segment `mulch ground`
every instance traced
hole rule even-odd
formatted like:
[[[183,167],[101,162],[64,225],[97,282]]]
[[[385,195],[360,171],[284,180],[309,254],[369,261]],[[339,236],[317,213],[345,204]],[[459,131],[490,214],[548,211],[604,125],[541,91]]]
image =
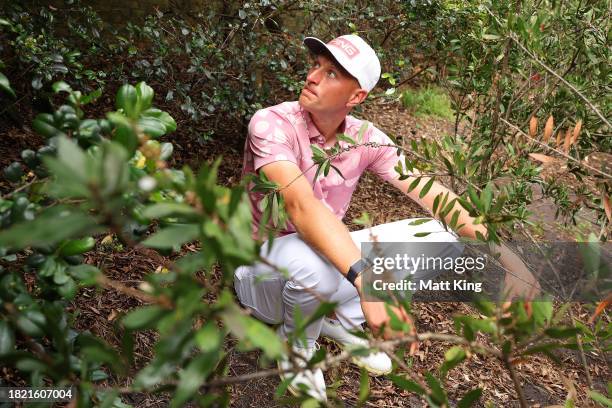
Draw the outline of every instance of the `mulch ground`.
[[[578,396],[577,406],[589,406],[589,400],[584,396],[587,386],[585,374],[576,353],[562,353],[563,364],[560,368],[544,357],[534,356],[515,365],[530,406],[541,407],[563,403],[571,385],[576,388]],[[478,406],[519,406],[511,380],[501,363],[493,358],[474,355],[449,373],[446,384],[451,401],[457,401],[469,390],[480,386],[484,391]],[[69,309],[77,314],[76,325],[79,330],[89,330],[117,346],[120,341],[115,325],[117,317],[142,304],[138,300],[107,289],[86,288],[82,290]],[[368,211],[376,224],[428,214],[399,191],[381,182],[371,174],[366,174],[360,181],[344,221],[352,231],[359,227],[351,221],[364,211]],[[203,161],[212,160],[219,155],[224,157],[219,174],[222,184],[232,185],[239,181],[244,134],[228,133],[205,143],[179,134],[170,137],[175,143],[176,161],[196,166]],[[379,99],[367,104],[358,115],[370,121],[387,133],[403,137],[404,142],[410,138],[433,137],[443,132],[453,133],[453,124],[443,120],[427,118],[415,118],[396,103]],[[131,287],[138,287],[145,275],[155,270],[159,265],[147,256],[133,250],[119,251],[102,250],[100,246],[86,257],[88,263],[104,266],[109,278],[118,280]],[[475,310],[465,303],[414,303],[414,310],[418,331],[433,331],[441,333],[454,333],[453,316],[460,314],[476,314]],[[270,407],[285,406],[274,395],[279,379],[271,377],[231,386],[231,406],[236,407]],[[405,407],[426,406],[425,402],[415,395],[398,389],[387,378],[370,378],[371,397],[365,406],[380,407]],[[340,405],[355,406],[358,398],[360,372],[355,366],[345,363],[325,373],[327,385],[335,388]],[[0,166],[4,166],[17,158],[21,149],[39,145],[43,142],[28,129],[18,128],[5,123],[0,125],[3,136],[0,140]],[[422,343],[416,355],[404,357],[412,372],[421,377],[426,371],[436,372],[450,344],[429,341]],[[259,352],[238,352],[232,348],[232,341],[227,344],[230,377],[273,367],[263,362]],[[156,338],[155,332],[144,331],[137,334],[135,340],[135,368],[141,368],[151,359]],[[590,373],[597,388],[604,391],[606,382],[611,378],[608,364],[600,354],[587,353]],[[168,395],[133,394],[125,397],[123,401],[137,407],[162,407],[168,404]],[[573,308],[573,315],[585,322],[591,313],[577,303]],[[334,344],[322,340],[322,344],[332,353],[340,352]],[[0,180],[0,191],[8,189]]]

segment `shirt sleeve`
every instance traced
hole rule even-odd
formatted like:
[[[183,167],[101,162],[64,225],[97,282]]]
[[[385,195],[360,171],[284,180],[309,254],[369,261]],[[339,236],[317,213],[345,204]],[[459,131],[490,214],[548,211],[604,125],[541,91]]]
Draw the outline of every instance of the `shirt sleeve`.
[[[247,147],[253,158],[254,171],[267,164],[278,161],[289,161],[297,164],[297,159],[293,147],[295,137],[295,130],[289,121],[280,115],[270,110],[264,109],[256,112],[249,122],[248,133]]]
[[[388,182],[399,178],[399,174],[395,169],[399,161],[405,174],[412,174],[412,172],[407,171],[404,161],[405,155],[402,153],[398,156],[396,147],[386,146],[381,146],[377,147],[369,147],[369,162],[367,169],[378,175],[382,179]],[[370,142],[375,142],[381,145],[396,145],[385,133],[373,126],[369,139]]]

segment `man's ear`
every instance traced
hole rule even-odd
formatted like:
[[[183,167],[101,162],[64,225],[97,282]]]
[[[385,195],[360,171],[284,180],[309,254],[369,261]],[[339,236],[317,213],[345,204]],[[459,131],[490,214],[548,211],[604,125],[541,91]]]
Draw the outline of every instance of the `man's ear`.
[[[352,108],[360,104],[364,101],[367,96],[368,92],[364,89],[360,88],[357,88],[351,95],[347,103],[347,107]]]

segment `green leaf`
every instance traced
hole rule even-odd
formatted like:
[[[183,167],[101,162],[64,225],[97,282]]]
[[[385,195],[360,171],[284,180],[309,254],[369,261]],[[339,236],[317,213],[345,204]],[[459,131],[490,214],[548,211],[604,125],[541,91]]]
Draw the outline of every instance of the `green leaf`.
[[[76,344],[79,349],[82,356],[92,362],[97,363],[107,363],[116,370],[122,370],[123,368],[118,354],[112,347],[102,340],[91,335],[87,334],[80,334],[76,340]]]
[[[579,328],[568,327],[564,328],[552,327],[547,329],[546,328],[545,332],[549,337],[554,338],[566,338],[573,337],[577,334],[581,332]]]
[[[111,391],[104,392],[100,392],[98,396],[100,397],[101,401],[99,408],[116,408],[116,403],[121,401],[118,397],[119,394],[117,390],[109,390]]]
[[[161,144],[161,148],[159,160],[168,160],[172,154],[174,149],[172,143],[171,143],[166,142]]]
[[[176,373],[176,366],[175,362],[155,360],[154,358],[153,362],[138,372],[133,383],[133,387],[138,390],[150,388],[162,381],[169,378]]]
[[[426,371],[425,376],[426,381],[429,386],[431,391],[431,395],[436,403],[441,405],[447,403],[447,398],[439,380],[430,373]]]
[[[368,398],[370,394],[370,385],[369,376],[367,370],[361,367],[360,372],[360,378],[359,397],[359,401],[360,403],[364,403]]]
[[[33,129],[38,133],[47,138],[66,136],[65,133],[55,127],[54,120],[50,114],[42,113],[44,114],[38,114],[32,124]]]
[[[146,207],[142,213],[143,216],[150,219],[155,219],[165,217],[172,215],[180,215],[189,216],[196,215],[197,213],[194,208],[186,204],[180,203],[158,203]]]
[[[119,90],[116,97],[116,105],[117,109],[122,109],[129,118],[136,119],[140,114],[138,103],[138,96],[135,87],[129,84],[124,84]]]
[[[493,196],[492,190],[491,183],[487,183],[487,184],[483,191],[482,190],[481,199],[482,204],[483,203],[485,213],[486,212],[488,212],[491,207],[492,200]]]
[[[161,317],[169,312],[157,305],[151,305],[138,308],[132,311],[123,318],[122,321],[123,325],[128,329],[134,330],[139,329],[151,329],[156,327]]]
[[[99,98],[102,94],[102,90],[103,89],[99,88],[90,93],[82,97],[81,96],[80,104],[83,105],[89,104]]]
[[[408,225],[412,226],[416,226],[421,225],[425,223],[429,222],[433,219],[429,218],[421,218],[423,219],[418,219],[409,223]]]
[[[553,306],[552,301],[533,301],[532,303],[533,317],[536,324],[540,327],[544,326],[545,323],[550,322],[553,314]]]
[[[129,169],[127,161],[128,154],[123,146],[117,143],[111,142],[113,143],[105,143],[102,147],[102,168],[103,172],[102,177],[102,185],[101,194],[103,197],[112,196],[122,191],[126,186],[129,180]]]
[[[130,122],[123,114],[116,112],[109,112],[105,115],[111,123],[115,125],[115,131],[113,134],[113,139],[123,146],[128,151],[128,155],[133,155],[139,142],[134,128]]]
[[[457,210],[454,212],[449,225],[454,231],[456,228],[456,227],[460,213],[460,212],[461,211]]]
[[[364,134],[367,129],[369,125],[369,122],[365,121],[364,122],[361,126],[358,132],[357,140],[361,143],[363,142],[364,138],[363,139]]]
[[[98,278],[102,273],[98,268],[92,265],[83,264],[81,265],[74,266],[68,269],[68,273],[83,284],[88,286],[96,284]]]
[[[315,321],[323,317],[328,315],[334,311],[338,303],[332,302],[322,302],[317,308],[313,314],[309,316],[308,320],[304,324],[301,330],[299,329],[296,331],[301,331],[302,330],[307,327]]]
[[[457,200],[457,198],[455,198],[449,202],[445,206],[443,205],[444,208],[440,211],[440,215],[443,217],[446,217],[449,212],[453,209]]]
[[[14,334],[11,328],[8,323],[8,322],[0,320],[0,356],[7,353],[14,351],[15,343],[15,339]]]
[[[479,198],[475,190],[472,186],[473,185],[469,184],[467,190],[468,194],[471,202],[482,212],[484,209],[484,207]]]
[[[204,352],[210,352],[219,350],[223,343],[223,331],[219,329],[214,322],[209,321],[201,328],[195,333],[194,338],[199,348]]]
[[[46,324],[46,319],[44,315],[37,310],[28,310],[18,315],[16,323],[17,327],[23,332],[32,337],[38,338],[44,336],[44,331]]]
[[[389,377],[395,385],[403,389],[420,395],[425,395],[427,391],[415,382],[406,378],[406,377],[395,375],[389,375]]]
[[[8,247],[16,249],[20,249],[31,246],[53,245],[71,237],[81,235],[94,229],[95,225],[94,221],[89,215],[79,212],[71,212],[70,210],[54,207],[46,211],[31,221],[20,223],[12,226],[7,230],[0,232],[0,247]]]
[[[136,86],[136,92],[138,97],[139,107],[141,111],[151,108],[154,93],[153,89],[144,82],[139,82]]]
[[[0,73],[0,89],[12,96],[14,98],[16,98],[16,95],[13,89],[11,88],[10,83],[7,77],[2,73]]]
[[[278,358],[282,355],[283,347],[281,341],[274,331],[261,322],[251,317],[244,315],[235,304],[222,314],[223,321],[227,328],[240,340],[248,342],[251,345],[262,350],[267,357],[271,358]]]
[[[432,233],[430,232],[419,232],[412,235],[415,237],[423,237],[427,236]]]
[[[55,82],[52,86],[54,93],[65,92],[72,92],[72,88],[66,82],[62,81],[57,81],[59,82]]]
[[[417,177],[409,186],[407,191],[408,193],[415,189],[417,187],[421,180],[421,177]]]
[[[434,214],[434,217],[436,213],[441,199],[441,197],[444,195],[441,193],[435,196],[433,204],[432,209],[433,216]]]
[[[355,140],[346,134],[337,134],[337,136],[336,136],[338,140],[346,142],[350,144],[351,145],[356,145],[357,143]]]
[[[445,377],[448,372],[459,364],[466,358],[466,354],[464,349],[460,346],[453,346],[445,352],[445,360],[440,369],[442,378]]]
[[[95,245],[95,241],[93,237],[85,237],[85,238],[70,240],[66,242],[60,246],[59,251],[60,256],[70,256],[84,253],[93,249]]]
[[[458,402],[457,408],[468,408],[472,406],[475,402],[479,400],[482,394],[482,390],[481,388],[477,388],[470,391],[464,395],[462,399]]]
[[[313,184],[316,183],[317,180],[325,164],[326,162],[327,164],[327,160],[326,159],[323,163],[319,164],[316,170],[313,180]]]
[[[65,137],[60,137],[58,144],[58,148],[57,159],[60,161],[82,179],[85,179],[87,175],[86,168],[86,163],[87,159],[85,154],[81,148],[73,141]]]
[[[138,121],[138,125],[146,135],[154,139],[158,138],[166,134],[166,126],[161,122],[155,118],[147,117],[141,117]]]
[[[310,146],[313,153],[313,161],[316,163],[320,162],[321,160],[326,158],[328,156],[327,155],[324,150],[320,148],[315,144],[311,144]]]
[[[171,115],[166,112],[159,109],[154,108],[150,108],[143,112],[141,118],[145,118],[147,119],[154,120],[164,126],[165,132],[164,134],[173,132],[177,129],[177,125],[174,119]]]
[[[199,235],[200,229],[198,225],[192,224],[184,224],[180,225],[174,225],[160,230],[148,238],[143,243],[143,245],[155,248],[163,249],[166,248],[171,248],[178,245],[195,240]]]
[[[598,392],[593,390],[589,390],[587,393],[590,398],[608,408],[612,407],[612,400],[599,393]]]
[[[189,363],[185,369],[180,372],[179,377],[179,383],[177,387],[173,398],[170,405],[172,407],[182,407],[186,405],[185,403],[193,396],[206,378],[214,369],[216,365],[216,353],[205,353],[197,356]]]

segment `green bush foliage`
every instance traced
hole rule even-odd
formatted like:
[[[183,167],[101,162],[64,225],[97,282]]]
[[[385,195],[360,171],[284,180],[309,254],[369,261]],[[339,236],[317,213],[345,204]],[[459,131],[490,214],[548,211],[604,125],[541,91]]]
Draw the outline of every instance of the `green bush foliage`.
[[[226,187],[216,180],[220,159],[203,164],[198,171],[170,166],[175,132],[212,135],[238,129],[257,108],[294,95],[300,90],[305,58],[299,30],[325,38],[350,31],[369,37],[383,61],[384,80],[394,87],[428,75],[449,93],[457,119],[467,121],[469,130],[404,145],[406,169],[448,176],[462,206],[489,228],[489,235],[480,239],[498,242],[528,224],[533,183],[541,184],[558,206],[558,213],[573,219],[582,206],[593,209],[603,230],[590,240],[608,240],[606,202],[612,190],[604,168],[594,175],[581,160],[592,152],[610,152],[609,123],[609,49],[606,45],[606,2],[584,5],[578,1],[517,4],[455,1],[349,3],[331,7],[327,1],[276,3],[264,1],[228,6],[227,14],[214,10],[187,18],[154,14],[141,24],[130,23],[119,33],[104,23],[91,8],[75,5],[61,20],[51,7],[27,8],[12,1],[0,18],[1,59],[0,91],[8,113],[23,98],[44,102],[46,110],[32,118],[31,127],[46,140],[43,146],[31,146],[2,171],[11,188],[0,197],[0,363],[30,386],[76,386],[79,406],[124,406],[120,392],[171,392],[171,406],[182,406],[191,401],[200,406],[228,406],[228,347],[261,351],[265,364],[288,350],[272,330],[242,311],[230,293],[234,267],[258,261],[261,241],[251,238],[251,217],[245,194],[245,183]],[[478,353],[499,359],[512,375],[514,362],[538,352],[556,360],[559,348],[609,351],[610,327],[602,318],[589,325],[565,317],[569,305],[554,310],[552,299],[539,302],[515,302],[508,310],[487,302],[476,303],[479,315],[455,316],[456,335],[427,333],[428,339],[453,342],[438,370],[420,377],[399,364],[390,377],[396,386],[421,396],[430,406],[452,406],[445,384],[448,372]],[[120,317],[115,328],[121,347],[114,347],[91,333],[76,330],[77,313],[66,309],[81,288],[91,286],[118,291],[145,303]],[[580,180],[590,177],[596,187],[571,190],[557,180],[541,180],[541,168],[527,157],[530,152],[550,152],[540,136],[526,130],[532,116],[542,123],[553,114],[558,132],[582,123],[582,136],[564,151],[569,170]],[[149,273],[137,290],[107,277],[103,268],[85,262],[85,255],[104,250],[109,234],[121,247],[145,252],[163,266],[163,273]],[[441,93],[434,87],[401,93],[402,102],[419,112],[451,115]],[[264,219],[278,226],[286,219],[276,184],[262,178],[254,180],[257,190],[270,193]],[[158,334],[153,358],[142,369],[135,369],[134,335],[145,329]],[[323,175],[334,169],[330,158],[343,153],[339,145],[328,151],[316,150],[313,159]],[[464,408],[477,402],[483,389],[477,388],[465,393],[456,404]],[[432,212],[446,214],[453,206],[439,196]],[[102,385],[107,379],[132,380],[128,389]],[[368,400],[368,376],[361,380],[360,400]],[[309,364],[330,361],[322,349]],[[521,404],[525,404],[520,382],[514,384]],[[591,397],[600,403],[608,397],[591,390]],[[196,250],[182,251],[184,244],[197,243]],[[320,316],[334,307],[323,303]],[[561,74],[570,87],[546,68]],[[296,334],[308,323],[300,321]],[[414,341],[408,334],[400,343]]]

